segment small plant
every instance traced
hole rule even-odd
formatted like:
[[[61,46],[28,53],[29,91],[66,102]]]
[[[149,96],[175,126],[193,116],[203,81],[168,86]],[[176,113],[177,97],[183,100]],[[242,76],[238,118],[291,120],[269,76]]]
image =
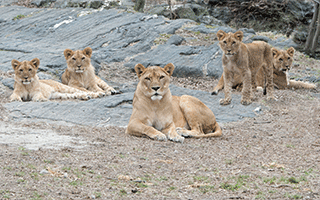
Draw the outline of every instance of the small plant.
[[[233,191],[237,190],[242,186],[238,184],[238,183],[234,185],[227,183],[223,183],[219,186],[222,188],[226,190],[229,190]]]
[[[194,179],[195,181],[199,181],[202,182],[207,181],[209,177],[201,176],[195,176]]]
[[[264,181],[266,183],[274,184],[276,179],[275,175],[274,177],[270,178],[264,178],[263,182]]]
[[[295,146],[291,144],[287,144],[286,147],[289,148],[294,148]]]
[[[287,180],[291,183],[298,184],[299,182],[299,180],[294,177],[291,177]]]
[[[23,177],[25,174],[26,173],[22,171],[21,172],[17,172],[16,171],[15,176]]]
[[[101,192],[94,192],[95,197],[97,198],[101,198]]]
[[[25,15],[20,15],[22,14],[18,15],[12,19],[15,20],[22,19],[26,17]]]
[[[176,189],[176,187],[172,186],[167,189],[171,191]]]
[[[228,159],[224,162],[226,162],[226,164],[230,165],[234,162],[230,159]]]
[[[127,192],[123,189],[120,190],[120,195],[123,196],[123,195],[127,195]]]

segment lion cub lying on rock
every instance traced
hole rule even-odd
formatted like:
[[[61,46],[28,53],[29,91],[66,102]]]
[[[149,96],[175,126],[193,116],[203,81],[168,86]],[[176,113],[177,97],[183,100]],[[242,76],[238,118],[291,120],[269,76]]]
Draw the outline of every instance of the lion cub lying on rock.
[[[166,140],[168,139],[177,142],[183,142],[185,137],[194,137],[196,138],[221,136],[222,132],[218,124],[212,111],[198,99],[192,96],[184,95],[180,97],[176,96],[172,96],[169,88],[170,78],[174,69],[174,65],[170,63],[163,68],[156,66],[146,68],[142,65],[138,63],[135,67],[135,70],[140,80],[134,95],[133,102],[133,110],[126,132],[128,134],[138,136],[147,136],[156,140]]]
[[[79,50],[73,51],[67,48],[64,52],[64,55],[67,62],[67,68],[61,77],[62,83],[78,89],[84,91],[89,92],[87,91],[97,92],[100,96],[113,94],[117,93],[115,89],[111,87],[105,82],[95,75],[94,68],[91,64],[92,48],[88,47],[83,50]]]
[[[90,98],[89,94],[82,91],[65,85],[60,83],[53,80],[40,80],[36,74],[40,64],[40,60],[37,58],[32,59],[34,60],[20,62],[16,60],[12,60],[12,66],[15,72],[15,78],[14,89],[13,93],[10,97],[10,101],[20,101],[24,100],[41,101],[45,101],[51,99],[63,99],[76,98],[85,100]]]
[[[294,51],[295,51],[293,47],[288,48],[290,49],[284,50],[279,50],[275,48],[271,48],[274,59],[273,60],[273,77],[274,87],[278,89],[285,89],[292,88],[299,89],[303,88],[308,89],[313,89],[317,86],[314,84],[303,82],[301,81],[289,80],[287,73],[292,66]],[[257,90],[262,90],[265,81],[265,77],[261,68],[256,75],[256,80]],[[238,73],[235,72],[233,75],[233,79],[232,88],[242,88],[242,76]],[[214,95],[218,94],[218,92],[224,88],[224,79],[223,75],[222,75],[217,85],[213,90],[212,94]]]
[[[224,88],[225,98],[220,100],[220,105],[227,105],[231,103],[231,90],[233,79],[233,73],[239,73],[243,81],[243,86],[241,103],[244,105],[249,105],[252,101],[252,88],[256,89],[255,84],[255,77],[257,72],[261,67],[266,77],[267,99],[274,99],[273,94],[273,88],[272,65],[273,57],[272,59],[271,47],[267,43],[259,41],[248,44],[242,43],[243,35],[243,31],[238,31],[234,33],[226,33],[220,29],[217,33],[217,36],[219,41],[219,45],[223,52],[222,61],[223,66]]]

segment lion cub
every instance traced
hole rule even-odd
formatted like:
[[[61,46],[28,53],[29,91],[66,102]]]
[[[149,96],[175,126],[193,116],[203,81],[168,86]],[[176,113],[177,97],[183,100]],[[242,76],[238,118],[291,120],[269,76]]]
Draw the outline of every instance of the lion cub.
[[[266,86],[268,94],[268,99],[274,99],[273,94],[272,62],[272,58],[271,47],[267,43],[263,42],[255,42],[248,44],[242,43],[243,35],[243,31],[238,31],[234,33],[226,33],[220,29],[217,33],[217,36],[219,41],[219,45],[223,52],[222,62],[223,66],[224,88],[225,98],[220,100],[220,105],[226,105],[230,104],[231,100],[231,90],[233,79],[233,73],[239,73],[242,78],[243,82],[243,86],[241,103],[244,105],[249,105],[252,101],[252,88],[256,88],[255,83],[255,78],[256,74],[260,67],[263,69],[265,75],[267,80]]]
[[[170,63],[163,68],[156,66],[146,68],[142,65],[138,63],[135,67],[135,70],[140,80],[134,95],[133,102],[133,111],[127,128],[125,133],[137,136],[147,136],[156,140],[166,140],[168,139],[177,142],[183,142],[185,137],[193,137],[197,138],[222,136],[222,131],[218,124],[212,111],[203,103],[198,99],[192,96],[184,95],[180,97],[176,96],[172,96],[169,88],[170,78],[174,69],[174,65]]]
[[[37,58],[32,59],[34,60],[20,62],[16,60],[12,60],[11,64],[15,72],[15,78],[14,89],[13,93],[10,97],[10,101],[20,101],[24,100],[41,101],[45,101],[51,99],[59,99],[57,98],[66,99],[72,98],[85,99],[89,99],[90,96],[86,93],[71,87],[65,85],[60,83],[53,80],[40,80],[36,74],[40,64],[40,60]]]
[[[95,75],[94,68],[91,64],[92,48],[88,47],[83,50],[79,50],[73,51],[67,48],[64,52],[64,55],[67,62],[67,68],[61,77],[62,83],[78,89],[84,91],[88,92],[89,91],[96,92],[103,96],[104,94],[108,95],[116,93],[116,90],[108,85],[108,84]]]

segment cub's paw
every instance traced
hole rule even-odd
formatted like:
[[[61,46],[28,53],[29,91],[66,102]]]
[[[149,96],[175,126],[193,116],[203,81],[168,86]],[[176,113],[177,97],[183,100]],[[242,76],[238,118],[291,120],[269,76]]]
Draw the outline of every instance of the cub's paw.
[[[189,137],[189,135],[185,133],[184,129],[180,127],[178,127],[177,126],[176,131],[180,136],[187,137]]]
[[[214,91],[213,92],[212,90],[211,95],[218,95],[218,92],[220,91],[216,90]]]
[[[90,95],[85,93],[86,94],[81,94],[77,97],[82,100],[87,100],[91,99],[91,96]]]
[[[231,100],[221,99],[220,100],[220,105],[229,105],[231,102]]]
[[[253,102],[249,99],[242,99],[241,102],[242,105],[249,105]]]
[[[166,135],[165,135],[161,133],[160,133],[153,137],[154,140],[163,141],[167,141],[167,139]]]
[[[32,100],[35,102],[43,102],[47,101],[47,99],[43,97],[39,97],[41,98],[36,98]]]
[[[11,96],[10,99],[11,103],[13,101],[17,101],[22,102],[22,101],[21,97],[17,96]]]
[[[183,143],[185,138],[177,134],[172,136],[170,136],[169,134],[168,139],[172,141],[177,142]]]

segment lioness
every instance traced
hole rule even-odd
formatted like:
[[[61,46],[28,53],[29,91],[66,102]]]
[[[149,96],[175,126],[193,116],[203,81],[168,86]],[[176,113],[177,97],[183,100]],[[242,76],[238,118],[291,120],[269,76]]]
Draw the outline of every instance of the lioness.
[[[195,97],[184,95],[180,97],[176,96],[172,96],[169,88],[170,78],[174,69],[174,65],[170,63],[163,68],[156,66],[146,68],[141,64],[137,64],[135,67],[135,71],[139,78],[139,82],[133,98],[133,111],[127,128],[125,133],[137,136],[147,136],[156,140],[166,140],[168,139],[177,142],[183,142],[185,137],[193,137],[197,138],[221,136],[222,132],[217,122],[213,113],[208,107]]]
[[[274,59],[273,60],[273,77],[274,87],[278,89],[285,89],[292,88],[299,89],[303,88],[308,89],[315,89],[316,85],[300,81],[288,80],[287,72],[291,69],[293,60],[294,53],[295,49],[291,47],[286,50],[279,50],[275,48],[271,48]],[[256,76],[256,80],[257,90],[261,90],[264,85],[264,78],[263,70],[259,69]],[[233,73],[233,83],[232,88],[242,88],[242,76],[238,73]],[[216,87],[214,88],[212,93],[213,95],[218,94],[219,91],[223,89],[224,85],[223,75],[222,75]]]
[[[234,33],[226,33],[220,29],[217,33],[217,36],[219,41],[219,45],[223,52],[222,61],[223,66],[224,88],[225,98],[220,100],[220,105],[226,105],[230,104],[231,100],[231,89],[233,80],[233,73],[239,73],[242,78],[243,82],[243,86],[241,103],[244,105],[250,104],[252,100],[252,88],[255,88],[255,78],[256,74],[260,67],[262,68],[266,77],[266,86],[268,94],[268,99],[274,99],[273,95],[272,62],[272,58],[271,47],[267,43],[259,41],[248,44],[242,43],[243,35],[243,31],[238,31]]]
[[[99,93],[100,95],[107,94],[105,95],[115,94],[116,90],[108,85],[108,84],[95,75],[94,68],[91,64],[92,48],[88,47],[83,50],[79,50],[73,51],[71,49],[67,49],[64,51],[64,55],[67,62],[67,68],[61,77],[62,83],[86,92],[90,91]]]
[[[51,99],[55,99],[59,98],[64,99],[72,98],[87,99],[91,96],[87,95],[89,94],[82,91],[65,85],[60,83],[53,80],[40,80],[36,74],[40,64],[40,60],[37,58],[35,58],[30,61],[26,61],[20,62],[14,59],[11,63],[15,73],[15,78],[14,89],[13,93],[10,97],[10,101],[20,101],[24,100],[41,101],[45,101]]]

